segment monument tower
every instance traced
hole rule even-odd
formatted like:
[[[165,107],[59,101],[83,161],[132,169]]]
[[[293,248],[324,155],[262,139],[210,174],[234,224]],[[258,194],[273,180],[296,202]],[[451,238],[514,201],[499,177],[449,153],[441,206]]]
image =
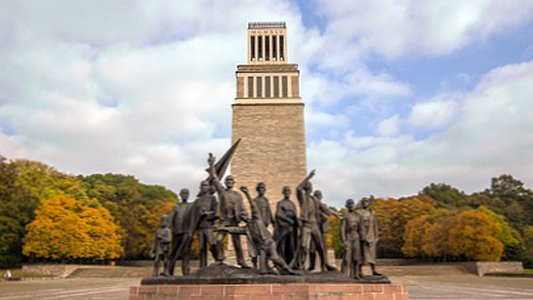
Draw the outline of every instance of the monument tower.
[[[275,203],[282,198],[281,193],[283,186],[290,186],[295,199],[295,187],[306,175],[306,152],[304,118],[304,105],[299,94],[299,75],[298,64],[288,64],[286,22],[255,22],[248,24],[247,39],[248,53],[247,64],[237,66],[236,77],[236,97],[233,105],[232,134],[232,143],[241,138],[242,140],[232,160],[231,171],[237,186],[246,185],[254,193],[257,182],[265,182],[267,189],[267,196],[274,214]]]

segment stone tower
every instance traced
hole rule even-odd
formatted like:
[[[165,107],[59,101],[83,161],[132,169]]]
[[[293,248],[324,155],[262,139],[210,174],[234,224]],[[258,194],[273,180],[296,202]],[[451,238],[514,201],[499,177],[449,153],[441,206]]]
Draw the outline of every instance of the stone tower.
[[[304,105],[299,94],[299,74],[298,65],[287,63],[287,38],[285,22],[261,22],[248,24],[247,38],[248,54],[247,64],[237,66],[236,77],[237,92],[233,108],[232,131],[232,141],[235,142],[238,138],[242,140],[232,160],[231,172],[236,181],[236,187],[246,184],[255,198],[255,185],[261,181],[266,183],[268,199],[274,214],[276,202],[282,199],[281,188],[287,185],[291,187],[293,200],[297,203],[294,188],[306,175],[306,152],[304,118]]]

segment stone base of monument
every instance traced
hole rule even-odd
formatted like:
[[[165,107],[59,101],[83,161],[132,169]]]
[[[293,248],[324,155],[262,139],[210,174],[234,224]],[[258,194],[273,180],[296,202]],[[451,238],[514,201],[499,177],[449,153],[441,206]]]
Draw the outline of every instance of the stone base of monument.
[[[214,264],[196,273],[184,276],[174,277],[148,277],[143,279],[140,286],[130,287],[130,300],[153,299],[159,300],[184,299],[318,299],[408,299],[408,292],[406,286],[391,284],[386,276],[369,276],[360,281],[345,277],[338,271],[315,273],[304,273],[300,275],[262,275],[252,269],[243,269],[223,264],[221,265]]]
[[[146,285],[130,287],[130,300],[142,300],[146,299],[157,300],[212,299],[244,299],[256,300],[263,299],[275,299],[279,300],[286,299],[342,299],[346,300],[367,299],[379,300],[383,299],[408,300],[408,292],[406,287],[402,285],[388,284],[314,284],[304,283],[302,284],[197,284],[175,285]]]

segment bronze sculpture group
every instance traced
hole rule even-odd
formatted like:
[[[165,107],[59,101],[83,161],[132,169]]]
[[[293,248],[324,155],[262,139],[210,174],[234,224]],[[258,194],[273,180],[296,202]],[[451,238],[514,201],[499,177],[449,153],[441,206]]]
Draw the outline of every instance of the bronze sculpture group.
[[[223,239],[226,235],[230,235],[238,263],[242,269],[257,269],[259,274],[299,275],[314,268],[317,254],[320,261],[320,271],[325,272],[337,269],[328,263],[326,244],[328,216],[334,216],[341,219],[340,237],[345,249],[341,269],[342,273],[353,279],[362,280],[361,265],[370,264],[373,276],[380,276],[375,267],[376,245],[378,237],[376,214],[369,208],[369,199],[363,197],[360,209],[355,210],[355,202],[349,198],[346,202],[347,213],[339,215],[328,208],[322,201],[322,193],[318,190],[313,193],[311,179],[315,174],[314,170],[309,173],[295,189],[300,208],[298,217],[296,206],[290,198],[291,190],[288,185],[282,189],[283,199],[278,202],[274,215],[265,196],[266,186],[262,181],[256,185],[257,197],[253,199],[246,186],[239,187],[242,194],[234,189],[235,179],[226,175],[223,186],[220,181],[228,162],[227,157],[215,165],[215,158],[209,154],[207,171],[209,175],[208,179],[201,182],[199,191],[193,204],[188,202],[189,192],[186,188],[180,191],[181,202],[175,206],[169,216],[162,216],[161,227],[157,231],[152,252],[155,259],[153,276],[173,276],[177,260],[182,260],[182,275],[190,274],[189,263],[193,233],[198,233],[200,269],[207,267],[208,250],[217,264],[222,264],[225,260]],[[240,236],[246,236],[248,250],[253,266],[246,265]],[[242,193],[247,200],[251,211],[250,216],[245,210]],[[163,272],[159,273],[159,262],[163,262]],[[267,228],[273,225],[273,235]],[[275,268],[270,268],[270,262]]]

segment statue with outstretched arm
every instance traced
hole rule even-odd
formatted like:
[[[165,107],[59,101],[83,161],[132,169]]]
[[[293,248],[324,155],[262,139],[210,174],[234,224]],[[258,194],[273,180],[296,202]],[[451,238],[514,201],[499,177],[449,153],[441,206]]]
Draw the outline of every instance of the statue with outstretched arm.
[[[219,204],[219,215],[221,227],[238,227],[240,222],[248,220],[248,216],[244,207],[242,195],[233,189],[234,183],[234,178],[230,175],[226,176],[225,181],[226,188],[220,182],[220,180],[214,166],[215,158],[210,152],[209,154],[208,162],[209,166],[208,171],[212,179],[212,183],[217,192],[220,203]],[[244,255],[239,235],[230,233],[238,264],[243,268],[250,268],[245,262]],[[219,245],[218,250],[222,258],[223,256],[223,252],[222,242],[225,235],[224,231],[218,234],[217,240]]]
[[[326,205],[322,205],[312,194],[313,190],[312,184],[310,180],[315,174],[315,170],[312,170],[297,187],[297,197],[300,204],[300,217],[302,224],[299,248],[295,257],[291,263],[291,267],[302,270],[305,269],[305,263],[313,243],[320,258],[321,271],[326,271],[335,270],[335,267],[329,265],[327,261],[327,251],[324,246],[323,237],[320,226],[320,213],[323,212],[329,215],[337,215],[328,209]]]

